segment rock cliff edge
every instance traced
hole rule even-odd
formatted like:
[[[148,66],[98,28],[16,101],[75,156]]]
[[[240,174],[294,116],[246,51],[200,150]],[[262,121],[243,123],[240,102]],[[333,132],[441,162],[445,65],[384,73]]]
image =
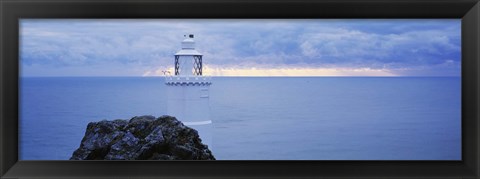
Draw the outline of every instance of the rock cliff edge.
[[[199,136],[196,130],[184,125],[174,117],[168,116],[163,116],[156,118],[153,116],[138,116],[128,120],[123,120],[119,119],[111,121],[104,120],[99,122],[92,122],[88,124],[85,134],[78,149],[74,151],[70,160],[216,160],[206,145],[202,144]]]

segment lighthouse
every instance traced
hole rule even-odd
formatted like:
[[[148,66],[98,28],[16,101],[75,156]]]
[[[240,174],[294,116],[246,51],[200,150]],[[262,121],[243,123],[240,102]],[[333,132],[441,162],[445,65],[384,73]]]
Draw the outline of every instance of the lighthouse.
[[[194,34],[185,35],[185,39],[181,42],[181,48],[174,56],[174,74],[166,77],[165,83],[167,87],[166,91],[167,95],[167,114],[175,117],[185,125],[197,130],[203,143],[207,145],[211,148],[212,140],[212,121],[210,118],[209,95],[209,88],[212,83],[210,78],[203,75],[203,68],[202,55],[195,48]]]

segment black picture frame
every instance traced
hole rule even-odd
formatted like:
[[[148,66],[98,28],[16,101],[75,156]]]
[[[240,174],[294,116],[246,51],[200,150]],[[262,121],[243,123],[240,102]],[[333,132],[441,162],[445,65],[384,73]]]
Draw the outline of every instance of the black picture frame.
[[[478,0],[308,0],[144,0],[139,1],[131,0],[36,0],[0,0],[1,33],[0,38],[1,45],[0,76],[0,174],[1,178],[103,178],[107,177],[118,178],[255,178],[363,178],[381,177],[386,178],[480,178],[479,160],[480,98],[479,80],[480,58],[480,5]],[[290,19],[295,18],[462,18],[462,161],[18,161],[18,122],[19,28],[20,18],[286,18]]]

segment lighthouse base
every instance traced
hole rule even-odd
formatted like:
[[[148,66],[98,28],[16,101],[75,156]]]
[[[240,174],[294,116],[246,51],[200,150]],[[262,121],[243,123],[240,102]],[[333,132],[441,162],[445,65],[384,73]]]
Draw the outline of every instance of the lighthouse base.
[[[212,122],[210,118],[209,95],[209,87],[211,84],[210,78],[204,77],[178,76],[166,77],[165,83],[167,86],[166,90],[167,94],[167,114],[175,117],[184,124],[198,131],[202,143],[207,145],[211,150],[212,146]]]

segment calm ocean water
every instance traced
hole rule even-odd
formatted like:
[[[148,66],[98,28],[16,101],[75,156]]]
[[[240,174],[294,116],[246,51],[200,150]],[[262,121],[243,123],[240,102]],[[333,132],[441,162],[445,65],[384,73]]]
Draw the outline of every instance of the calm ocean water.
[[[210,92],[211,117],[214,123],[213,142],[213,153],[218,160],[262,160],[271,159],[304,160],[461,160],[461,93],[459,77],[435,77],[431,78],[411,77],[320,77],[291,78],[277,77],[272,78],[248,77],[214,77]],[[102,120],[125,119],[140,115],[153,115],[157,117],[165,114],[166,108],[164,79],[160,77],[151,78],[133,77],[25,77],[21,79],[20,110],[20,160],[68,160],[80,143],[89,122]]]

